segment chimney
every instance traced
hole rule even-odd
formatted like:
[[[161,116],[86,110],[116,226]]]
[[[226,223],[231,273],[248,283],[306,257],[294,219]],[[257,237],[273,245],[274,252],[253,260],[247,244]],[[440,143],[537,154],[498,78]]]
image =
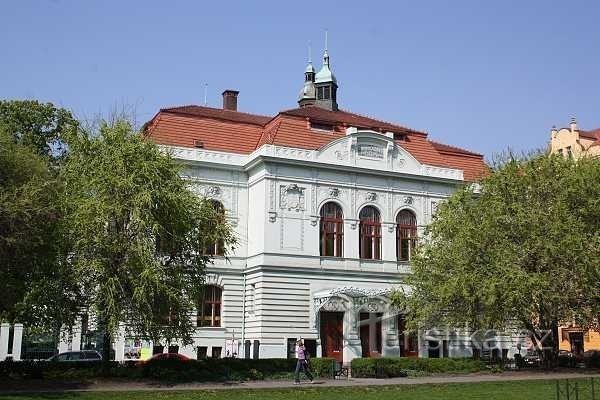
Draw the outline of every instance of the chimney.
[[[222,92],[223,100],[223,109],[227,110],[236,111],[237,111],[237,97],[239,93],[239,91],[231,90],[226,90]]]

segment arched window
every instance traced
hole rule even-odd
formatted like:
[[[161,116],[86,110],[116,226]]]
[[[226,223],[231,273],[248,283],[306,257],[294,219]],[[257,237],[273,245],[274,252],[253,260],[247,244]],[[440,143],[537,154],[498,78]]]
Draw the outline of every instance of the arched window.
[[[381,232],[380,213],[374,206],[367,206],[362,209],[359,216],[360,222],[360,258],[365,259],[375,259],[377,260],[381,259]]]
[[[403,210],[398,213],[396,220],[396,236],[397,242],[396,247],[397,259],[400,261],[409,261],[416,246],[417,236],[417,222],[415,214],[408,210]]]
[[[202,327],[221,327],[221,306],[222,290],[220,287],[213,285],[208,285],[204,287],[204,292],[197,310],[197,326]]]
[[[210,243],[206,246],[204,250],[204,254],[209,255],[216,256],[220,256],[224,255],[224,244],[223,240],[217,240],[217,241]],[[225,218],[225,211],[224,207],[221,202],[211,199],[208,200],[211,204],[217,215],[218,220],[214,223],[223,223]]]
[[[341,207],[337,204],[333,202],[327,202],[321,209],[320,215],[321,219],[320,224],[320,256],[343,257],[343,213]]]

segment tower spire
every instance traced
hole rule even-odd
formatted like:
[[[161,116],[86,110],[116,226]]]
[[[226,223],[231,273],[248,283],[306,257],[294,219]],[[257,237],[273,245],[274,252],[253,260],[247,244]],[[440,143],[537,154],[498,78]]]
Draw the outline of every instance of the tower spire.
[[[315,79],[315,70],[312,64],[311,44],[309,40],[308,45],[308,63],[305,70],[305,77],[304,84],[300,92],[298,100],[298,104],[302,107],[314,104],[316,99],[316,92],[314,83]]]
[[[328,66],[329,67],[330,65],[328,51],[328,31],[329,30],[325,29],[325,45],[323,59],[323,64]]]
[[[326,28],[325,33],[325,48],[324,50],[322,67],[315,76],[316,100],[315,104],[320,107],[334,111],[337,111],[338,107],[337,102],[337,88],[338,88],[336,79],[331,70],[330,59],[328,52],[328,31]]]

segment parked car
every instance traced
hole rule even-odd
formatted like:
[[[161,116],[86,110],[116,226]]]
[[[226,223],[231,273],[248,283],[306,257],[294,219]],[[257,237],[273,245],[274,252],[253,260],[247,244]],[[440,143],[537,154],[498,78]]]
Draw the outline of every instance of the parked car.
[[[566,350],[560,350],[558,354],[558,364],[559,366],[568,367],[575,367],[577,360],[576,356],[571,352]]]
[[[536,367],[540,366],[541,362],[541,358],[539,354],[535,351],[528,351],[528,352],[523,358],[523,362],[525,367]]]
[[[100,353],[94,350],[85,350],[83,351],[76,351],[66,352],[60,353],[49,358],[48,361],[57,362],[95,362],[103,360]]]
[[[583,360],[584,362],[586,367],[591,367],[595,368],[600,367],[600,351],[598,350],[588,350],[583,353]]]

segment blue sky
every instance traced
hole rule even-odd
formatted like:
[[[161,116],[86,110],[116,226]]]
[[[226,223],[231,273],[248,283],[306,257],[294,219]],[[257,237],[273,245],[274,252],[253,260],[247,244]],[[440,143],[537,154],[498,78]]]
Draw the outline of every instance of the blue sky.
[[[338,101],[341,108],[427,131],[432,139],[478,151],[489,157],[505,149],[526,150],[546,146],[551,125],[566,126],[573,115],[582,129],[600,128],[600,1],[567,1],[347,1],[127,1],[7,0],[0,3],[0,98],[33,98],[70,108],[81,118],[90,118],[124,105],[133,106],[140,121],[148,120],[160,107],[204,103],[204,84],[208,83],[208,104],[220,107],[222,89],[240,89],[239,110],[271,115],[280,110],[295,107],[306,63],[307,43],[312,42],[314,64],[320,67],[325,27],[329,32],[329,50],[333,70],[339,82]]]

